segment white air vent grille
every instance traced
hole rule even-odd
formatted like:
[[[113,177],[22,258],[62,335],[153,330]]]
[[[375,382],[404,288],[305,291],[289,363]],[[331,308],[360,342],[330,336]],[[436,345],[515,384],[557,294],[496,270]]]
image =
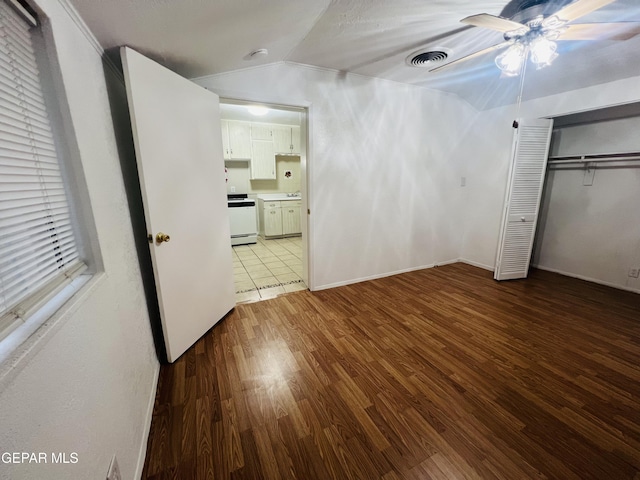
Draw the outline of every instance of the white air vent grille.
[[[433,49],[435,50],[424,51],[420,51],[412,54],[406,59],[407,63],[411,66],[418,67],[430,67],[435,64],[440,63],[446,60],[449,56],[449,52],[443,49]]]

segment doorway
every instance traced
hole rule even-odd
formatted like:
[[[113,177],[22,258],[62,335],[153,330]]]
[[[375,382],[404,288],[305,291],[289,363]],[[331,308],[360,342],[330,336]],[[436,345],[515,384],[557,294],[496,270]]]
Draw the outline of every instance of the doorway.
[[[308,288],[307,247],[307,191],[306,172],[307,150],[307,110],[303,108],[251,103],[237,100],[221,99],[221,116],[225,170],[232,238],[233,272],[237,303],[253,302]],[[245,219],[241,229],[239,221],[240,217]]]

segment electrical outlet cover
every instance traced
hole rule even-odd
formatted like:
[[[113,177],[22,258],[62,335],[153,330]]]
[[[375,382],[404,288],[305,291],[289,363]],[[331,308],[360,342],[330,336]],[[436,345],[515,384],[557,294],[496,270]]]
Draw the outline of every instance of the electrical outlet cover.
[[[114,455],[111,461],[107,475],[106,480],[122,480],[122,479],[119,467],[116,456]]]

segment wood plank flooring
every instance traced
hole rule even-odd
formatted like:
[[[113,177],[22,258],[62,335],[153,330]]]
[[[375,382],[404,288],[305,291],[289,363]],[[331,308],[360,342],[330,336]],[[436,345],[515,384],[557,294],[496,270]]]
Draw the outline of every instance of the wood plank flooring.
[[[297,292],[263,302],[240,305],[173,365],[162,366],[143,477],[149,479],[493,479],[640,479],[640,296],[537,270],[526,281],[494,282],[490,273],[461,263],[318,292]]]

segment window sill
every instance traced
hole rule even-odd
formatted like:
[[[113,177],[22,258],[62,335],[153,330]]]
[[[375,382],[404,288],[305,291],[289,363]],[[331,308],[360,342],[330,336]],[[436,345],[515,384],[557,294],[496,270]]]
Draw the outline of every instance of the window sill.
[[[105,276],[103,272],[96,274],[82,274],[74,279],[60,291],[26,319],[24,323],[13,331],[0,342],[0,392],[4,387],[21,369],[27,363],[29,359],[44,347],[48,341],[79,307],[102,280]]]

